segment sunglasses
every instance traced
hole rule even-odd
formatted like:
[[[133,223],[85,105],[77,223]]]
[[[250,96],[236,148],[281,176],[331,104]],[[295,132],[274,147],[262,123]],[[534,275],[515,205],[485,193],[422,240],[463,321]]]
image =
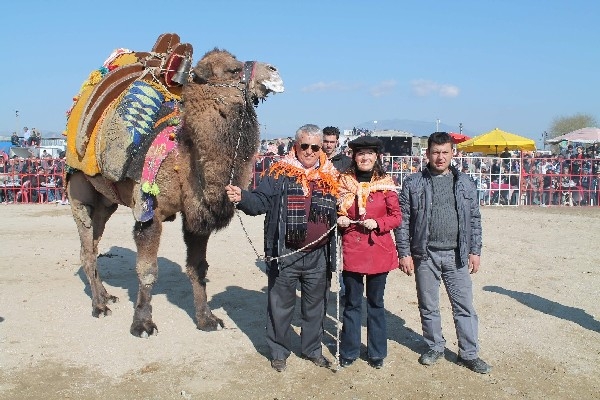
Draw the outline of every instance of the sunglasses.
[[[301,145],[300,143],[300,148],[305,151],[306,150],[310,147],[313,152],[318,152],[321,148],[321,146],[314,144],[302,143]]]

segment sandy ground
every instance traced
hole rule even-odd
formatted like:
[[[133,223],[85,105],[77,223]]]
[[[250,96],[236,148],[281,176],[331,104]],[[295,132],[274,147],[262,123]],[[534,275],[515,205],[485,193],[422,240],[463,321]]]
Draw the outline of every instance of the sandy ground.
[[[307,399],[311,398],[368,399],[433,398],[456,399],[488,398],[573,399],[600,398],[600,254],[598,250],[600,209],[578,208],[483,208],[484,246],[481,271],[474,276],[475,303],[480,317],[481,356],[495,367],[491,375],[479,375],[455,364],[457,346],[448,300],[442,301],[445,335],[448,342],[445,360],[429,368],[416,362],[423,349],[413,279],[395,271],[390,274],[386,295],[389,353],[383,370],[371,369],[364,359],[341,371],[321,369],[298,357],[299,339],[295,337],[295,351],[284,374],[270,369],[264,335],[266,301],[264,264],[257,260],[236,217],[227,229],[213,236],[209,249],[209,303],[214,313],[225,321],[225,330],[207,333],[195,329],[190,283],[182,269],[185,257],[179,218],[165,227],[159,254],[159,281],[153,293],[154,318],[160,333],[145,340],[128,334],[137,290],[131,211],[121,207],[110,221],[100,246],[99,269],[109,291],[121,300],[112,306],[113,316],[97,319],[91,316],[90,290],[79,263],[79,241],[68,205],[28,205],[22,206],[0,206],[1,233],[0,292],[0,399],[232,399]],[[335,355],[336,307],[331,303],[326,324],[326,355]],[[255,246],[262,250],[262,217],[241,217]],[[293,321],[298,334],[300,321]]]

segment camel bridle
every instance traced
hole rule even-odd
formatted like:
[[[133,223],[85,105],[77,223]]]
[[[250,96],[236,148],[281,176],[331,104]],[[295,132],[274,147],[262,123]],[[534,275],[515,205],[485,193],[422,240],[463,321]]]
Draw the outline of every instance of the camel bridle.
[[[190,73],[191,81],[198,84],[204,84],[215,87],[235,88],[243,92],[245,98],[249,89],[250,83],[254,77],[256,61],[246,61],[241,71],[239,76],[240,80],[234,83],[222,83],[207,81],[203,80],[196,75],[192,70]]]

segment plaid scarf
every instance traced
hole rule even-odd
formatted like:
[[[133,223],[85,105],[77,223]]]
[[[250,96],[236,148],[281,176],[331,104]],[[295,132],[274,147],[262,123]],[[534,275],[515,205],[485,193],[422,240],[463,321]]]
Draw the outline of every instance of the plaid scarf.
[[[304,241],[307,235],[307,222],[325,222],[330,226],[333,222],[330,216],[335,215],[338,173],[333,165],[327,158],[325,154],[321,152],[319,156],[319,162],[315,168],[304,168],[297,158],[293,148],[287,156],[271,166],[268,172],[278,178],[280,174],[289,177],[290,181],[287,191],[286,242],[296,243]],[[309,214],[307,219],[305,207],[305,198],[310,195],[311,201]]]
[[[339,196],[338,205],[339,203],[339,214],[347,216],[348,210],[354,203],[356,198],[358,201],[358,210],[360,216],[364,215],[366,211],[367,198],[371,192],[380,191],[395,190],[399,189],[389,175],[381,177],[377,177],[373,175],[370,182],[358,182],[353,172],[341,175],[340,179]]]

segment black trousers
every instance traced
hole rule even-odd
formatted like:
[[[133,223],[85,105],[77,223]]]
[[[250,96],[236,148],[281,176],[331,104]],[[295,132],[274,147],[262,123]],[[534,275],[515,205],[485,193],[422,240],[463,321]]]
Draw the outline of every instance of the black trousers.
[[[309,357],[319,357],[322,353],[323,323],[325,312],[325,297],[327,288],[327,270],[325,254],[325,246],[310,252],[300,252],[281,259],[279,268],[272,263],[268,270],[268,300],[267,341],[272,359],[287,359],[291,353],[292,321],[295,309],[297,284],[300,283],[301,295],[301,314],[302,318],[301,333],[301,355]]]

